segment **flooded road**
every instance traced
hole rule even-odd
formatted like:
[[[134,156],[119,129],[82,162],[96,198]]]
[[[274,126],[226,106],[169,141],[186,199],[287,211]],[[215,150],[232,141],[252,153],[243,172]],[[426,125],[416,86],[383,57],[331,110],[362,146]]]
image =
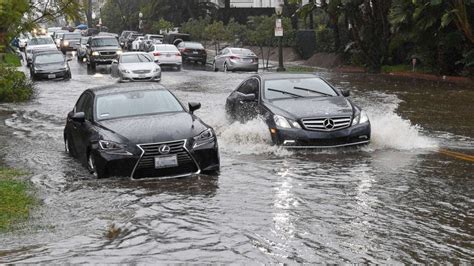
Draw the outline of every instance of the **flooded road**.
[[[94,179],[79,163],[64,153],[62,134],[66,116],[84,89],[116,82],[105,68],[98,68],[97,73],[88,73],[85,66],[71,61],[72,81],[39,81],[37,97],[29,103],[17,105],[0,104],[0,110],[13,112],[5,116],[0,137],[0,154],[10,166],[29,169],[36,192],[42,203],[34,212],[31,220],[13,233],[0,235],[0,262],[47,263],[131,263],[135,262],[280,263],[431,263],[435,262],[472,263],[474,256],[474,193],[474,120],[473,115],[474,89],[373,75],[319,73],[338,87],[351,89],[352,99],[367,111],[372,123],[372,144],[362,148],[297,152],[277,148],[271,145],[268,130],[263,122],[256,120],[243,124],[231,124],[225,119],[224,106],[226,97],[249,73],[216,73],[190,65],[182,71],[163,71],[162,84],[171,89],[183,102],[200,101],[203,107],[196,113],[217,131],[221,157],[221,173],[218,177],[200,176],[173,180],[131,181],[125,178]],[[466,154],[465,159],[457,158],[439,150]]]

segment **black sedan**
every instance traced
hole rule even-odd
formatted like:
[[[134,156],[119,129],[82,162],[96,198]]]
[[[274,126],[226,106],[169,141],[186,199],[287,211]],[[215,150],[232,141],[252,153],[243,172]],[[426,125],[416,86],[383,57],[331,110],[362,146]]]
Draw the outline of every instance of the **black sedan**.
[[[269,128],[272,140],[275,144],[293,148],[324,148],[366,144],[370,141],[371,129],[369,119],[364,111],[348,99],[349,91],[336,89],[323,79],[313,74],[261,74],[252,76],[240,84],[236,90],[227,98],[226,111],[230,118],[244,122],[255,118],[259,116],[263,118]]]
[[[129,176],[133,179],[152,177],[178,177],[201,173],[215,174],[219,171],[220,165],[217,140],[214,130],[192,113],[201,107],[199,103],[189,103],[188,111],[173,94],[162,86],[150,84],[135,85],[131,84],[116,84],[114,85],[86,90],[79,98],[73,110],[68,114],[64,134],[65,148],[68,153],[77,158],[88,167],[89,171],[99,178],[111,176]]]
[[[39,51],[33,55],[32,62],[30,66],[30,75],[32,80],[47,79],[54,79],[61,78],[67,80],[71,79],[71,71],[68,62],[72,59],[67,59],[62,53],[56,50],[46,50],[42,51]]]

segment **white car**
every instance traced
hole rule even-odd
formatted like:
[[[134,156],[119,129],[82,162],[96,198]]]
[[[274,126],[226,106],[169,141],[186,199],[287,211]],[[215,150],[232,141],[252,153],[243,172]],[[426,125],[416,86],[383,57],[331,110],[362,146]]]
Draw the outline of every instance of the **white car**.
[[[138,37],[132,42],[132,51],[138,51],[140,46],[140,44],[144,39],[144,37],[142,36]]]
[[[41,36],[37,37],[34,37],[29,40],[28,41],[25,48],[25,57],[27,62],[27,66],[29,66],[32,60],[33,53],[31,52],[34,50],[47,50],[51,49],[53,50],[57,50],[57,46],[53,40],[50,36]]]
[[[161,70],[160,66],[155,63],[152,57],[148,54],[144,52],[128,52],[120,55],[117,60],[112,60],[111,70],[111,74],[115,77],[119,77],[120,82],[131,81],[155,81],[159,82],[161,79]]]
[[[180,70],[182,65],[182,58],[181,54],[178,49],[174,45],[170,44],[154,44],[149,48],[148,53],[152,56],[153,56],[155,62],[161,66],[173,66]]]

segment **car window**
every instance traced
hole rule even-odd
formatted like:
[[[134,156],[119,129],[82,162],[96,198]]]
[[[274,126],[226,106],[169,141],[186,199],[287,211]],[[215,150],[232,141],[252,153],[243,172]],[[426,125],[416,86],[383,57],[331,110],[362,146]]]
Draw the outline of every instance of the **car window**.
[[[54,53],[56,54],[37,54],[35,57],[34,63],[37,64],[45,64],[60,63],[64,62],[64,55],[59,53]]]
[[[153,60],[148,54],[144,54],[144,53],[142,54],[125,54],[121,56],[120,62],[123,63],[134,63],[149,62],[153,62]]]
[[[179,112],[184,111],[184,109],[175,97],[168,90],[146,90],[144,91],[138,91],[124,92],[113,94],[98,96],[96,102],[96,116],[99,120],[103,120],[124,117],[137,116],[173,112]]]
[[[34,38],[29,41],[29,45],[39,45],[50,44],[54,44],[54,41],[50,38]]]
[[[89,93],[85,100],[83,110],[84,108],[85,118],[85,119],[89,121],[93,121],[93,100],[91,95],[90,97]]]
[[[163,45],[161,46],[156,46],[156,50],[158,51],[171,52],[178,52],[177,48],[175,46]]]
[[[72,34],[65,34],[64,37],[65,40],[78,40],[82,37],[81,36],[79,33],[76,33]]]
[[[99,38],[95,39],[92,39],[91,44],[94,47],[111,46],[119,46],[118,42],[116,38]]]
[[[190,42],[186,43],[185,44],[186,48],[197,49],[204,49],[203,45],[199,43],[195,43]]]
[[[337,93],[326,82],[319,78],[290,78],[286,79],[282,79],[270,80],[265,81],[264,98],[269,99],[289,98],[296,97],[316,97],[333,96],[337,96]]]
[[[85,106],[85,104],[87,100],[90,96],[89,93],[83,93],[80,97],[76,104],[74,112],[75,111],[76,113],[80,112],[84,112]]]
[[[253,78],[251,78],[243,83],[237,90],[239,92],[243,94],[252,94],[252,93],[258,96],[258,91],[259,83],[257,79]]]

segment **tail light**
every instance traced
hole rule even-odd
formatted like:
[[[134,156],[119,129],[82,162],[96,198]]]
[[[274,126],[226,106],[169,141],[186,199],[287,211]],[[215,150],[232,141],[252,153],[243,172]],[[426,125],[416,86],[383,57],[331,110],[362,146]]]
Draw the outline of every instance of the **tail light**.
[[[162,54],[159,52],[154,52],[153,55],[155,56],[159,56]]]
[[[231,56],[230,55],[230,59],[233,60],[239,60],[240,58],[241,57]]]

